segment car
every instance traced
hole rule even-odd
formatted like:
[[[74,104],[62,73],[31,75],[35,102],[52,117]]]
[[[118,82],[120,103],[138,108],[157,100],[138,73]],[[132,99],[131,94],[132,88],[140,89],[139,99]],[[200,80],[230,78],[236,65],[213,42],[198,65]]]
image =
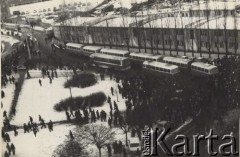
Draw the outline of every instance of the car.
[[[133,153],[137,153],[141,151],[140,141],[138,137],[133,137],[128,140],[128,145],[129,151]]]

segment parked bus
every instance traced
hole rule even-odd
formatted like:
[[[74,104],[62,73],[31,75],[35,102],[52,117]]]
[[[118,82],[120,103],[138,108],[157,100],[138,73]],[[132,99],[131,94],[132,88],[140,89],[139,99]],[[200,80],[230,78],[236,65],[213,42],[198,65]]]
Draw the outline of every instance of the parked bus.
[[[193,62],[191,66],[192,74],[196,75],[209,76],[214,76],[218,74],[219,72],[217,66],[206,63],[200,62]]]
[[[84,45],[83,44],[71,43],[67,43],[66,46],[67,50],[71,50],[71,53],[80,54],[82,54],[82,49]]]
[[[155,55],[147,53],[138,53],[134,52],[130,54],[130,59],[135,60],[133,61],[138,61],[142,62],[147,61],[155,61],[159,62],[162,61],[163,57],[164,56],[159,55]]]
[[[125,50],[113,49],[104,48],[100,50],[100,53],[110,55],[122,57],[128,57],[130,53],[130,52]]]
[[[90,56],[91,54],[95,53],[99,53],[102,48],[103,47],[95,46],[85,46],[84,48],[83,46],[83,51],[84,55]]]
[[[90,55],[90,58],[92,58],[94,63],[98,65],[99,67],[106,68],[113,68],[113,69],[122,71],[125,70],[130,69],[130,62],[129,58],[125,57],[120,57],[109,55],[97,53],[93,53],[95,54]]]
[[[178,67],[178,66],[165,63],[153,61],[152,62],[146,61],[144,62],[143,63],[143,69],[146,71],[155,72],[161,74],[171,75],[175,75],[179,73],[180,71]]]
[[[178,66],[179,68],[186,69],[190,69],[190,66],[191,60],[182,58],[170,57],[164,57],[163,60],[164,62],[170,64]]]

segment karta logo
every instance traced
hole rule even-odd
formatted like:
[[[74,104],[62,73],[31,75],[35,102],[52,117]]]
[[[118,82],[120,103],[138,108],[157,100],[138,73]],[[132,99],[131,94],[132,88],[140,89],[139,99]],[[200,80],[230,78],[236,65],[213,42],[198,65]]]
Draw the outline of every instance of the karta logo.
[[[167,156],[181,156],[185,155],[190,156],[201,156],[200,151],[200,142],[205,141],[206,145],[204,145],[203,149],[207,149],[206,152],[211,156],[215,156],[219,154],[223,156],[228,156],[232,155],[236,156],[239,154],[237,144],[237,142],[232,132],[231,132],[220,137],[219,136],[214,134],[212,128],[207,135],[203,135],[195,134],[197,135],[192,135],[192,137],[188,137],[185,135],[175,135],[175,136],[171,141],[169,145],[169,140],[167,140],[168,135],[170,130],[170,128],[166,129],[164,129],[159,133],[157,128],[154,132],[151,128],[148,128],[142,131],[143,147],[143,152],[142,152],[144,156],[158,156],[159,150]],[[218,145],[214,145],[214,143],[218,143]]]

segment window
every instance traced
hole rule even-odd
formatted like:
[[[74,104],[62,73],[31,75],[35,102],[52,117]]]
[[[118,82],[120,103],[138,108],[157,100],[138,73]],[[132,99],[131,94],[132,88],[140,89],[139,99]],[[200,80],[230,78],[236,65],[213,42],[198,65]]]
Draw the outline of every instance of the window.
[[[215,42],[215,46],[217,49],[219,45],[218,42]]]
[[[235,32],[233,31],[228,31],[229,36],[234,37],[235,36]]]
[[[168,40],[165,40],[165,45],[168,45]]]
[[[183,46],[183,42],[178,40],[177,41],[177,45],[179,46]]]
[[[183,30],[177,30],[177,35],[183,35]]]
[[[205,44],[206,49],[207,48],[209,48],[209,43],[207,41]]]
[[[194,39],[194,34],[193,30],[190,30],[190,39]]]
[[[229,48],[234,48],[234,42],[230,42],[229,44]]]
[[[207,35],[206,30],[201,30],[201,35],[206,35],[206,33]]]
[[[223,42],[220,42],[220,48],[224,48],[224,46]]]

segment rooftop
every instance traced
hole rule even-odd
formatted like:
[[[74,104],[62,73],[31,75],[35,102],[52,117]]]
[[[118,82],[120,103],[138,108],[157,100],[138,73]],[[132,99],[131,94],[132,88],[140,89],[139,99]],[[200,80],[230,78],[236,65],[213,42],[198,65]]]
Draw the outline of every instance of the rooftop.
[[[92,58],[96,57],[110,59],[116,60],[120,60],[129,59],[126,57],[122,57],[110,55],[98,53],[95,53],[90,56],[91,58],[94,57]]]
[[[151,21],[145,24],[144,23],[144,27],[161,28],[183,28],[181,27],[185,28],[187,24],[188,25],[192,23],[195,23],[201,20],[205,19],[207,18],[201,17],[183,17],[177,16],[179,17],[172,17],[160,18],[156,20]]]
[[[226,26],[226,29],[235,29],[240,30],[240,17],[237,17],[235,18],[231,16],[225,18],[223,17],[213,19],[208,22],[206,22],[199,26],[199,28],[206,29],[209,27],[209,29],[225,29]]]
[[[122,17],[118,17],[111,19],[105,20],[99,23],[98,23],[95,25],[93,26],[102,27],[108,27],[106,26],[113,27],[129,27],[130,24],[141,20],[144,18],[139,18],[124,16]]]
[[[178,66],[165,63],[154,61],[148,62],[150,61],[146,61],[142,64],[149,65],[157,67],[161,67],[165,69],[173,70],[174,69],[178,69]]]
[[[159,58],[163,57],[160,55],[155,55],[148,53],[141,53],[133,52],[129,55],[132,56],[145,57],[154,59]]]
[[[128,54],[129,52],[129,51],[117,49],[111,49],[105,48],[100,50],[102,51],[100,52],[107,52],[117,54]]]
[[[218,68],[214,65],[201,62],[194,62],[193,61],[192,66],[196,66],[202,68],[210,70],[211,69]]]
[[[66,46],[70,46],[80,48],[85,45],[82,44],[74,43],[67,43]]]
[[[205,2],[206,3],[202,3],[190,9],[191,10],[225,10],[223,9],[230,10],[234,10],[236,6],[236,5],[240,4],[239,2],[229,1],[227,0],[226,2],[216,1],[211,1],[207,3]]]
[[[186,59],[174,57],[164,57],[164,59],[163,60],[175,62],[183,64],[187,64],[191,61],[188,59]]]
[[[96,46],[86,46],[82,49],[86,49],[95,51],[101,49],[102,49],[102,47]]]
[[[98,17],[83,17],[77,16],[79,17],[72,18],[65,21],[64,20],[64,24],[63,24],[60,22],[53,24],[55,26],[65,25],[68,26],[80,26],[87,22],[88,22],[98,19]]]

